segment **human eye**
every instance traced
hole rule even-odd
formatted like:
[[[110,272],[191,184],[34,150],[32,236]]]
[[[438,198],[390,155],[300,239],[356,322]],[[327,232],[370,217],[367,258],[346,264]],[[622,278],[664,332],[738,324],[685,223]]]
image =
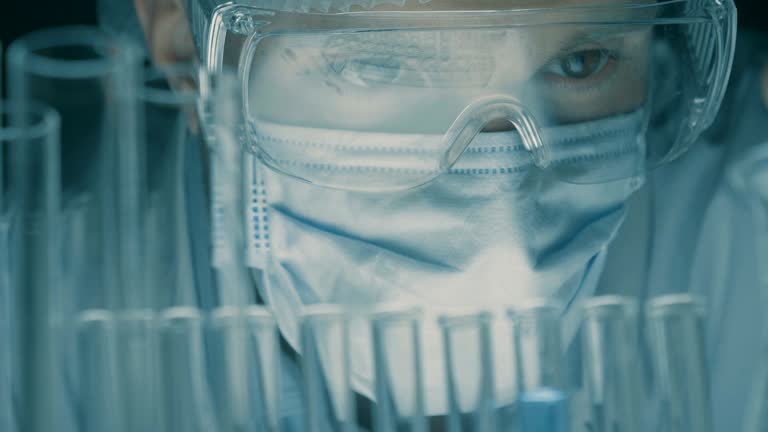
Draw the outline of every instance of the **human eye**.
[[[398,81],[403,75],[406,68],[404,62],[400,59],[393,57],[379,56],[350,59],[341,66],[336,65],[336,71],[340,77],[349,82],[362,87],[368,87],[392,84]]]
[[[590,86],[599,84],[609,79],[615,71],[620,60],[619,51],[599,46],[586,46],[569,50],[557,56],[540,68],[538,72],[539,80],[555,86]]]

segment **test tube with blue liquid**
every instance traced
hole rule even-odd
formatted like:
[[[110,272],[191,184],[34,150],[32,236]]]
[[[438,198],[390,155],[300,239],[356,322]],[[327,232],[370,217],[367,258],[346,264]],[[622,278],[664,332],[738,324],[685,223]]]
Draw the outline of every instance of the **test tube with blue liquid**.
[[[568,394],[565,388],[563,365],[563,353],[561,339],[561,320],[562,308],[558,303],[543,300],[531,302],[508,309],[508,315],[513,327],[513,342],[515,350],[516,371],[518,391],[517,404],[520,432],[569,432]]]

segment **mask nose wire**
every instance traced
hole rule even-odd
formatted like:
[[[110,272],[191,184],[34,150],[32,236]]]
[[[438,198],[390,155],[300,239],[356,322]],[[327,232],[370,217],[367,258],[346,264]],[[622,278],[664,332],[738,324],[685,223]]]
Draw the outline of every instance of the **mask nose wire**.
[[[508,96],[489,96],[474,101],[461,112],[444,137],[445,145],[448,149],[443,156],[439,167],[441,171],[447,170],[455,163],[477,134],[481,132],[484,127],[488,122],[502,118],[507,120],[514,125],[521,137],[523,144],[530,154],[536,166],[543,169],[548,167],[551,161],[551,151],[542,140],[539,127],[535,118],[530,111],[526,109],[522,103],[516,99]]]

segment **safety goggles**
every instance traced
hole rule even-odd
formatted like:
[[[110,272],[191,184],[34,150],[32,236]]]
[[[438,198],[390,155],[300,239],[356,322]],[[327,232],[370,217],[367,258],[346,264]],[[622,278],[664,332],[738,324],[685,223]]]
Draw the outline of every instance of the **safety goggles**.
[[[516,171],[526,167],[552,172],[560,180],[579,183],[597,183],[640,175],[681,155],[714,120],[730,73],[735,41],[735,9],[731,0],[610,1],[507,1],[502,5],[482,1],[446,0],[394,5],[343,3],[337,0],[313,3],[239,1],[224,3],[202,0],[188,0],[189,14],[203,61],[212,71],[236,66],[242,83],[245,129],[248,147],[268,166],[297,178],[324,186],[357,190],[406,189],[424,184],[451,170],[479,134],[499,134],[494,142],[521,155],[513,165],[507,159],[476,173]],[[609,122],[630,117],[638,121],[620,129],[604,127]],[[622,145],[594,147],[593,141],[610,142],[613,134]]]

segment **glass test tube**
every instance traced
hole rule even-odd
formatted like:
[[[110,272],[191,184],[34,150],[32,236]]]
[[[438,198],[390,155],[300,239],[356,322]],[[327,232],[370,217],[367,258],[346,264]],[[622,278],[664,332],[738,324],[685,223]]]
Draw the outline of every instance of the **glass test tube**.
[[[210,330],[211,362],[209,370],[218,420],[218,431],[239,431],[246,430],[276,432],[280,430],[279,400],[280,396],[280,376],[279,345],[276,323],[271,314],[265,307],[251,306],[244,309],[226,306],[212,311]]]
[[[208,432],[217,430],[214,409],[206,374],[206,364],[202,330],[204,317],[197,308],[179,306],[164,310],[160,317],[160,390],[161,394],[160,431]]]
[[[253,429],[249,416],[249,405],[248,354],[249,348],[246,344],[246,331],[240,309],[235,307],[220,307],[211,312],[208,340],[211,353],[207,369],[211,378],[210,385],[214,405],[217,416],[217,430],[228,431],[249,430]]]
[[[136,303],[135,295],[141,294],[138,263],[140,239],[139,183],[144,174],[138,158],[136,136],[136,94],[139,60],[138,51],[125,40],[111,37],[96,28],[70,27],[37,31],[16,40],[8,50],[9,97],[20,103],[31,100],[39,100],[53,107],[61,116],[61,176],[62,198],[65,205],[85,197],[80,203],[87,203],[83,217],[87,218],[88,249],[99,251],[92,257],[98,261],[81,263],[94,278],[75,287],[67,287],[68,292],[59,294],[59,298],[75,298],[75,305],[98,298],[105,308]],[[64,311],[70,318],[90,306],[86,305],[74,311]],[[68,244],[63,243],[64,252],[68,252]]]
[[[78,402],[78,412],[75,430],[79,432],[121,431],[124,424],[122,418],[122,400],[118,385],[116,350],[116,325],[113,313],[105,310],[89,310],[82,313],[74,324],[74,344],[77,354],[77,368],[75,389]]]
[[[312,432],[353,432],[357,430],[356,405],[351,386],[349,352],[349,340],[348,317],[342,307],[329,305],[315,305],[306,307],[302,316],[301,327],[302,368],[306,401],[306,430]]]
[[[586,389],[588,394],[590,411],[590,430],[597,432],[641,432],[641,417],[640,413],[644,390],[640,374],[638,326],[637,321],[637,302],[630,298],[618,296],[600,296],[585,301],[582,306],[584,318],[582,332],[583,368]]]
[[[486,312],[464,315],[444,315],[439,318],[439,323],[442,328],[449,411],[448,420],[448,432],[474,431],[479,432],[492,432],[496,430],[497,424],[494,370],[490,323],[491,315]]]
[[[117,338],[118,387],[121,393],[123,431],[157,430],[160,401],[159,338],[158,320],[154,312],[147,309],[136,309],[118,312],[115,323]]]
[[[253,367],[254,372],[251,387],[253,393],[252,398],[255,404],[257,416],[261,430],[272,432],[278,432],[281,428],[282,422],[280,408],[281,388],[281,370],[279,333],[276,321],[268,309],[260,306],[248,306],[243,312],[249,339],[255,348]]]
[[[754,254],[758,279],[759,299],[763,311],[768,305],[768,267],[762,264],[768,262],[768,147],[765,143],[749,149],[741,159],[730,168],[728,177],[730,185],[746,199],[757,231]],[[748,396],[743,425],[744,432],[760,432],[768,430],[768,319],[761,317],[759,357],[758,364]],[[714,305],[723,298],[711,298]],[[727,290],[721,290],[720,297],[727,295]]]
[[[138,259],[140,212],[137,206],[138,180],[142,175],[136,156],[134,95],[138,53],[124,41],[108,36],[96,28],[72,27],[45,30],[29,34],[15,41],[8,50],[9,98],[23,106],[34,100],[42,101],[55,109],[61,117],[61,158],[57,161],[55,182],[60,190],[64,210],[62,223],[58,225],[61,248],[51,248],[62,266],[62,276],[49,286],[50,312],[47,317],[38,317],[35,325],[47,327],[50,321],[56,336],[50,347],[56,372],[46,384],[46,391],[54,401],[56,424],[63,430],[72,426],[82,401],[73,399],[71,395],[81,395],[78,389],[67,388],[74,383],[80,352],[62,341],[72,341],[79,317],[88,311],[109,311],[122,304],[132,303],[134,294],[142,292]],[[34,431],[36,427],[22,429]]]
[[[20,430],[33,432],[50,430],[52,413],[51,383],[53,367],[51,360],[53,337],[48,324],[52,301],[50,288],[59,280],[58,244],[59,214],[59,136],[60,116],[51,109],[30,101],[24,103],[10,102],[0,104],[0,196],[0,212],[6,232],[5,253],[8,259],[2,282],[10,314],[7,318],[10,347],[6,359],[13,367],[10,386],[3,389],[10,392],[15,409],[8,421]]]
[[[3,176],[5,172],[3,161],[2,151],[0,151],[0,430],[6,430],[10,432],[15,432],[16,428],[13,419],[13,414],[11,392],[12,374],[11,355],[13,347],[11,340],[12,329],[10,324],[14,321],[11,315],[13,309],[11,305],[13,301],[10,295],[10,264],[9,260],[10,244],[8,240],[10,229],[8,217],[2,201],[4,186]],[[3,101],[3,71],[4,67],[2,43],[0,43],[0,101]],[[4,123],[0,122],[0,129],[4,127]]]
[[[417,308],[385,307],[376,310],[370,317],[374,363],[376,404],[374,414],[374,431],[379,432],[426,432],[426,421],[424,415],[424,396],[421,355],[420,328],[421,313]]]
[[[750,391],[744,419],[743,428],[743,432],[763,432],[768,429],[768,362],[762,361],[756,372],[752,387]],[[768,358],[768,353],[763,352],[762,359]]]
[[[539,431],[554,432],[565,432],[569,430],[568,399],[564,384],[563,361],[560,320],[563,308],[557,303],[542,300],[508,309],[508,316],[512,322],[514,345],[517,371],[518,397],[517,401],[521,432]]]
[[[659,430],[666,432],[711,432],[709,377],[706,361],[705,350],[703,306],[699,300],[688,294],[675,294],[656,297],[648,301],[646,309],[654,363],[655,379],[661,410]]]
[[[15,319],[13,314],[15,309],[10,283],[10,244],[9,240],[10,230],[10,223],[9,218],[4,211],[0,211],[0,430],[16,432],[12,402],[12,387],[13,377],[12,353],[15,345],[12,341],[14,330],[13,326]],[[3,165],[0,155],[0,179],[2,179]],[[0,180],[0,198],[2,195],[2,180]],[[2,203],[0,203],[0,209],[3,209]],[[2,153],[2,146],[0,146],[0,153]]]
[[[163,308],[181,306],[197,306],[198,299],[192,265],[191,246],[189,242],[189,218],[185,206],[185,178],[187,174],[187,153],[202,150],[195,147],[196,141],[189,138],[196,128],[194,113],[199,99],[198,94],[188,83],[196,78],[197,68],[186,64],[165,65],[162,69],[150,68],[144,69],[141,88],[138,93],[139,116],[137,121],[140,159],[144,164],[145,178],[142,183],[141,206],[145,214],[143,242],[145,278],[143,307]]]

